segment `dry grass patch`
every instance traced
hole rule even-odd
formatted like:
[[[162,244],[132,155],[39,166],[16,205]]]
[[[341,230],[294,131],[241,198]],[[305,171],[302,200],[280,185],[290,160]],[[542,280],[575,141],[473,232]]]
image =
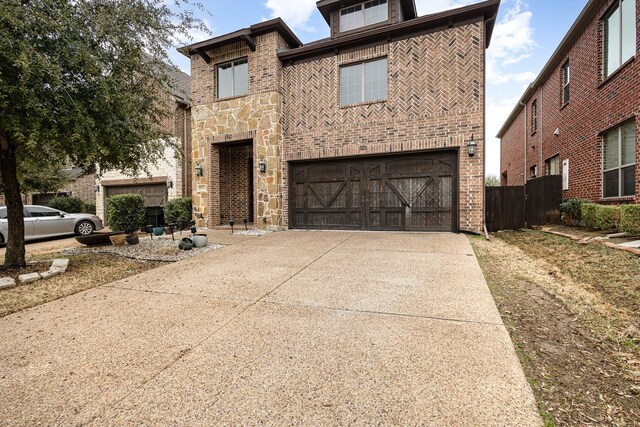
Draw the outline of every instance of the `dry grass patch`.
[[[30,283],[18,285],[12,288],[0,290],[0,317],[31,307],[102,285],[155,268],[164,264],[156,262],[145,262],[126,259],[112,255],[80,255],[70,257],[70,263],[67,272],[60,275]],[[39,263],[20,270],[8,270],[0,269],[0,275],[13,277],[17,279],[17,275],[33,272],[39,272],[48,270],[51,260],[62,255],[58,253],[52,254],[37,254],[30,259]]]
[[[640,259],[628,253],[593,244],[582,245],[568,239],[539,232],[501,233],[489,242],[476,237],[471,240],[493,295],[516,348],[526,374],[537,398],[540,410],[548,426],[558,425],[577,426],[605,425],[618,426],[640,425],[640,342],[637,313],[632,311],[637,304],[638,288],[637,278]]]

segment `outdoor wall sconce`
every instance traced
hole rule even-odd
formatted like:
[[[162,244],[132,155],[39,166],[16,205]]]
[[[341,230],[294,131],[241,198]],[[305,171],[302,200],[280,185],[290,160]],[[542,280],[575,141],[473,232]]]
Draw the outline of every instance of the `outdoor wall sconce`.
[[[259,170],[261,173],[265,173],[266,171],[267,166],[265,161],[264,158],[261,158],[258,163]]]
[[[468,154],[471,158],[472,157],[475,155],[478,144],[477,143],[474,139],[472,133],[471,138],[471,140],[467,142]]]
[[[169,189],[173,188],[173,182],[171,178],[168,178],[166,184]]]
[[[95,186],[94,184],[94,192],[97,193],[100,191],[100,186],[96,184]]]
[[[204,171],[203,167],[199,164],[195,167],[195,172],[197,177],[202,177],[204,173]]]

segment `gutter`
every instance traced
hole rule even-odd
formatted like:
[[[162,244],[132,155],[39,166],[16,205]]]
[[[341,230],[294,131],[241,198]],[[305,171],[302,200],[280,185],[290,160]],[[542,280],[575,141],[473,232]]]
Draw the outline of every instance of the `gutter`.
[[[589,1],[571,27],[537,77],[531,84],[520,100],[525,103],[529,101],[531,96],[540,85],[549,78],[568,52],[583,33],[583,31],[590,23],[596,14],[607,2],[607,0],[589,0]],[[521,110],[521,104],[518,104],[513,110],[498,133],[496,137],[501,138],[514,121]]]

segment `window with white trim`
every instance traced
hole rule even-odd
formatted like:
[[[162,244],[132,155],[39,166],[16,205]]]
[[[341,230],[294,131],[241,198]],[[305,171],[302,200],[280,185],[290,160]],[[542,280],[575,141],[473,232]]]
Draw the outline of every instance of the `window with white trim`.
[[[617,0],[612,10],[608,13],[604,19],[604,40],[603,44],[604,48],[604,76],[608,77],[629,59],[636,55],[636,0]]]
[[[341,106],[383,100],[387,99],[387,84],[388,80],[387,63],[387,58],[351,65],[340,67],[340,98]]]
[[[344,32],[374,24],[386,21],[388,20],[388,9],[387,0],[373,0],[341,9],[340,12],[340,32]]]
[[[631,196],[635,195],[636,145],[636,131],[635,120],[622,125],[603,134],[603,148],[604,153],[603,166],[603,195],[605,198],[610,197],[618,197]]]
[[[561,79],[562,87],[562,106],[568,103],[570,99],[570,86],[571,74],[570,67],[570,63],[568,59],[562,67]]]
[[[537,104],[537,99],[533,101],[531,108],[531,134],[535,134],[537,130],[538,113]]]
[[[560,175],[560,159],[559,155],[557,155],[550,158],[545,161],[545,175]]]
[[[248,62],[247,58],[244,58],[216,66],[217,68],[217,95],[218,99],[227,98],[237,96],[245,96],[248,92]]]

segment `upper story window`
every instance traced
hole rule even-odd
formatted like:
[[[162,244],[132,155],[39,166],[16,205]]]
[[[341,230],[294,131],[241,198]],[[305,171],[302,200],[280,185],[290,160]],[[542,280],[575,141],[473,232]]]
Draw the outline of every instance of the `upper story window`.
[[[248,92],[248,61],[246,57],[242,59],[223,64],[218,65],[217,70],[217,96],[219,99],[246,95]]]
[[[635,192],[636,145],[636,131],[635,120],[614,128],[603,135],[604,151],[603,174],[603,197],[616,197],[633,196]]]
[[[370,25],[386,21],[388,20],[388,11],[387,0],[373,0],[345,8],[340,10],[340,32],[344,32]]]
[[[538,113],[537,104],[537,100],[534,100],[531,107],[531,129],[532,134],[535,134],[537,130]]]
[[[561,74],[562,82],[562,106],[568,103],[570,99],[570,84],[571,76],[570,63],[568,60],[562,67]]]
[[[557,155],[550,158],[545,161],[545,175],[560,175],[560,159],[559,155]]]
[[[341,67],[340,72],[340,94],[341,106],[374,101],[383,100],[387,98],[387,58],[351,65]]]
[[[636,0],[617,0],[613,8],[604,19],[604,76],[607,77],[619,68],[622,64],[635,55],[636,51]]]

